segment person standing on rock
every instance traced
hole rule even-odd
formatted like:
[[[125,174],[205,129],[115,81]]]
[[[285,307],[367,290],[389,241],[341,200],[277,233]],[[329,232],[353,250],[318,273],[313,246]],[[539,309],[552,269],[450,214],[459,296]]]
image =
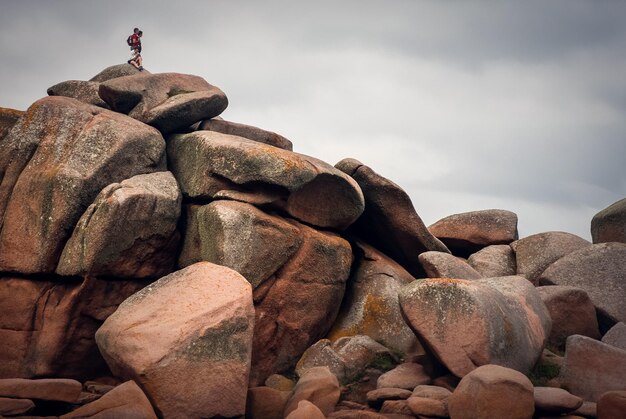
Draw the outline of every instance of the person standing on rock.
[[[140,54],[141,52],[141,39],[143,32],[138,28],[134,28],[132,36],[131,34],[128,39],[128,43],[130,46],[131,51],[138,49]]]

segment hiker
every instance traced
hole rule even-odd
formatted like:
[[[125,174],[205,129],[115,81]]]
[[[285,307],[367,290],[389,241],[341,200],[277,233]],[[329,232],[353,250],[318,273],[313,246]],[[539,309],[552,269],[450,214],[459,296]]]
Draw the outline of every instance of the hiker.
[[[141,52],[141,39],[143,32],[137,28],[134,28],[133,33],[133,34],[128,37],[127,43],[129,44],[131,51],[138,49],[140,54]]]
[[[140,71],[143,71],[142,60],[142,58],[140,52],[140,48],[138,47],[133,50],[133,55],[129,61],[128,59],[128,63],[132,65]]]

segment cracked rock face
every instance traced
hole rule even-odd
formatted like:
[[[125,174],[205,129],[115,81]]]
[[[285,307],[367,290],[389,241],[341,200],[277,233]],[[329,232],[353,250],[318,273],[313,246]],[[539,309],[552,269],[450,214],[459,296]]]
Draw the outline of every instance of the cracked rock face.
[[[481,365],[498,364],[528,374],[540,356],[551,328],[551,321],[547,310],[537,291],[524,277],[508,277],[472,280],[432,279],[415,281],[403,288],[399,296],[401,308],[409,325],[447,368],[457,376],[462,377]]]

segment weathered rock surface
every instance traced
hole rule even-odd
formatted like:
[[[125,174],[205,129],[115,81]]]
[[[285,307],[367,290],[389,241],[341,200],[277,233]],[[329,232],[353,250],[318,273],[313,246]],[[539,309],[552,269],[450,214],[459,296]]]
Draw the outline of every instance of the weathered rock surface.
[[[283,149],[291,151],[293,150],[292,142],[281,135],[252,126],[220,119],[203,120],[199,126],[198,130],[202,130],[213,131],[245,138],[262,143],[274,146]]]
[[[365,199],[365,211],[352,228],[351,231],[398,263],[412,275],[420,278],[424,273],[418,259],[419,254],[426,251],[450,252],[444,245],[430,233],[417,213],[407,193],[396,184],[374,172],[371,168],[354,159],[344,159],[334,166],[355,179],[363,192]]]
[[[99,348],[115,375],[127,379],[133,379],[140,385],[155,407],[158,414],[167,417],[208,417],[217,416],[230,417],[244,414],[251,355],[254,311],[251,286],[243,277],[231,269],[206,262],[200,262],[160,279],[123,302],[115,313],[108,318],[95,335]]]
[[[57,84],[47,89],[47,94],[50,96],[60,96],[73,98],[85,103],[108,109],[111,108],[98,96],[98,91],[100,83],[91,81],[73,80],[69,80]]]
[[[156,419],[157,417],[149,400],[137,384],[133,381],[127,381],[107,393],[97,400],[81,407],[67,414],[61,416],[60,419],[81,418],[117,418]]]
[[[564,349],[567,337],[575,334],[587,336],[596,339],[600,339],[600,331],[599,331],[595,308],[591,300],[585,291],[579,288],[566,286],[542,286],[536,288],[541,298],[545,304],[552,320],[552,328],[548,340],[548,344],[560,349]]]
[[[80,219],[62,253],[57,270],[59,275],[76,275],[109,276],[128,278],[160,277],[172,272],[175,262],[180,233],[176,230],[180,212],[182,197],[176,181],[170,172],[158,172],[153,174],[138,175],[119,183],[112,184],[104,188]]]
[[[620,243],[605,243],[592,245],[571,253],[558,260],[545,270],[538,281],[544,285],[565,285],[577,287],[584,289],[592,300],[601,315],[606,317],[613,324],[620,321],[626,322],[626,285],[626,268],[626,244]]]
[[[626,351],[584,336],[574,335],[567,339],[565,358],[559,379],[565,389],[586,400],[595,402],[604,392],[615,390],[623,390],[626,383]]]
[[[18,416],[23,415],[34,409],[35,405],[33,401],[28,399],[19,399],[0,397],[0,415],[5,416]]]
[[[610,391],[603,394],[599,399],[597,405],[597,419],[618,419],[623,418],[626,411],[626,389],[621,391]]]
[[[448,400],[448,407],[451,418],[458,419],[488,419],[497,418],[520,419],[529,419],[533,417],[534,410],[534,395],[533,386],[527,377],[517,371],[495,365],[484,365],[471,372],[464,377]]]
[[[271,374],[286,371],[294,366],[305,350],[315,342],[326,335],[336,318],[345,290],[345,284],[349,275],[352,258],[350,244],[336,234],[317,231],[300,224],[300,229],[303,240],[301,247],[276,275],[271,281],[267,281],[255,290],[254,294],[256,309],[253,356],[251,378],[252,385],[259,385]]]
[[[296,409],[294,410],[286,416],[286,419],[323,419],[327,416],[315,405],[307,400],[301,400],[298,404]]]
[[[164,133],[170,133],[180,129],[186,128],[199,121],[212,118],[223,112],[229,104],[226,96],[220,89],[207,83],[203,78],[197,76],[175,73],[160,73],[137,76],[120,77],[104,81],[99,88],[99,96],[115,111],[126,114],[142,122],[155,127]]]
[[[372,411],[353,409],[348,409],[344,410],[338,410],[334,412],[327,416],[327,419],[390,419],[390,416],[377,413]]]
[[[340,338],[334,343],[327,339],[320,340],[306,350],[296,365],[296,373],[301,377],[309,368],[326,366],[334,374],[341,383],[348,383],[355,377],[361,375],[368,366],[378,363],[392,364],[397,362],[394,355],[384,346],[364,334]]]
[[[602,337],[601,341],[606,344],[610,345],[623,350],[626,350],[626,323],[620,322],[614,326]]]
[[[418,258],[425,271],[428,278],[438,278],[465,279],[469,280],[482,278],[482,275],[473,268],[465,261],[457,257],[450,254],[441,252],[429,251],[420,254]]]
[[[20,399],[34,399],[52,401],[57,401],[71,403],[76,401],[80,395],[82,387],[81,383],[75,380],[70,379],[50,378],[33,380],[20,378],[8,378],[4,379],[0,379],[0,397],[6,397]]]
[[[344,173],[317,159],[243,138],[211,131],[197,131],[191,133],[174,135],[168,138],[168,154],[171,169],[179,182],[184,196],[194,199],[206,199],[226,197],[232,192],[247,192],[255,195],[256,190],[263,195],[272,190],[275,197],[271,205],[284,210],[294,218],[324,228],[344,229],[354,222],[363,212],[364,204],[362,192],[356,182]]]
[[[568,254],[573,252],[590,246],[592,244],[584,239],[571,233],[561,232],[546,232],[529,236],[511,243],[511,246],[515,252],[517,264],[517,274],[524,276],[536,285],[539,278],[546,268],[559,259]]]
[[[528,373],[539,358],[550,330],[551,323],[548,311],[534,287],[522,276],[473,280],[433,279],[415,281],[402,289],[399,296],[401,308],[409,325],[451,372],[461,378],[480,365],[496,364]]]
[[[547,387],[535,387],[534,389],[535,409],[540,412],[554,414],[562,414],[571,412],[581,407],[583,403],[583,399],[574,395],[563,389]]]
[[[407,399],[407,404],[413,414],[418,416],[423,416],[431,418],[445,418],[449,417],[447,406],[447,403],[441,400],[413,396]]]
[[[510,276],[516,274],[516,261],[515,254],[509,245],[490,245],[469,256],[468,261],[469,265],[484,277],[488,278],[493,277]]]
[[[376,408],[380,408],[385,401],[390,400],[405,400],[409,398],[413,393],[409,390],[398,388],[378,388],[367,393],[367,401],[369,405]]]
[[[422,365],[415,363],[402,363],[393,369],[381,375],[377,382],[377,388],[399,388],[413,391],[412,390],[419,385],[426,385],[430,383],[431,379],[427,374]]]
[[[8,132],[15,124],[18,120],[25,112],[23,111],[7,108],[0,107],[0,141],[5,137]]]
[[[594,216],[591,222],[591,231],[593,244],[611,242],[617,242],[626,243],[626,198],[614,203],[601,211]]]
[[[95,332],[102,323],[117,307],[121,302],[147,284],[145,281],[104,281],[91,278],[76,282],[61,283],[56,279],[49,281],[6,277],[0,279],[0,378],[20,377],[24,378],[47,377],[64,377],[82,380],[106,373],[108,369],[98,350],[94,338]]]
[[[151,74],[148,70],[144,69],[141,73],[137,68],[129,64],[125,63],[107,67],[95,76],[88,80],[92,82],[97,82],[101,83],[115,78],[134,75],[142,76]]]
[[[54,271],[64,245],[79,218],[103,187],[136,175],[165,170],[165,143],[158,131],[123,115],[64,97],[46,97],[33,104],[0,145],[0,161],[4,160],[5,175],[0,186],[0,201],[7,202],[0,239],[0,270],[24,273],[50,273]],[[5,154],[16,152],[15,157]]]
[[[491,209],[451,215],[440,220],[428,227],[429,231],[440,240],[456,255],[467,256],[489,245],[509,244],[518,238],[517,221],[517,215],[510,211],[498,209]]]
[[[283,413],[287,402],[291,395],[291,391],[283,391],[265,386],[261,386],[248,389],[246,408],[246,418],[251,419],[283,419]]]
[[[301,401],[306,400],[315,405],[325,416],[331,413],[334,409],[340,397],[340,388],[336,377],[325,367],[317,367],[307,370],[299,380],[294,389],[293,394],[287,403],[285,408],[284,415],[287,416],[298,408]]]
[[[333,341],[345,336],[360,335],[366,335],[377,341],[382,342],[388,347],[404,353],[414,352],[420,346],[413,332],[403,320],[398,301],[398,292],[402,286],[415,280],[403,267],[372,247],[362,242],[357,242],[354,246],[357,259],[353,266],[351,277],[348,282],[346,292],[339,315],[328,336]]]
[[[234,201],[218,200],[204,206],[188,206],[185,240],[178,264],[183,267],[202,260],[229,267],[243,275],[255,288],[272,276],[289,260],[302,245],[303,239],[297,224],[284,218],[268,214],[249,204]]]

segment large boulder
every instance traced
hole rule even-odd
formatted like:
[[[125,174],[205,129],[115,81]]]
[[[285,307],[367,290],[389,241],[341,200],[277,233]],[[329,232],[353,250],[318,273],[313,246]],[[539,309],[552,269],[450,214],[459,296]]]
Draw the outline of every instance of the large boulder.
[[[478,368],[464,377],[448,400],[448,408],[451,418],[458,419],[489,419],[496,418],[519,419],[531,419],[535,410],[534,393],[533,385],[528,378],[519,372],[514,370],[495,365],[486,365]]]
[[[119,183],[112,184],[104,188],[81,217],[63,251],[57,269],[57,274],[70,275],[111,276],[126,278],[160,277],[172,272],[175,263],[179,235],[177,228],[180,212],[182,197],[176,181],[170,172],[158,172],[153,174],[138,175]]]
[[[345,290],[345,285],[349,275],[352,261],[352,252],[349,243],[336,234],[318,231],[303,225],[299,225],[303,243],[296,253],[276,274],[270,281],[266,281],[254,291],[256,313],[251,381],[252,385],[259,385],[271,374],[286,371],[293,367],[307,348],[327,334],[337,316]]]
[[[61,96],[73,98],[85,103],[108,109],[110,109],[108,105],[102,99],[98,94],[98,91],[100,83],[91,81],[73,80],[69,80],[57,84],[48,88],[47,92],[49,96]]]
[[[555,262],[544,271],[539,280],[541,285],[564,285],[577,287],[586,291],[603,318],[601,329],[607,329],[618,321],[626,322],[626,285],[626,268],[626,243],[604,243],[591,245],[567,255]]]
[[[3,138],[25,112],[23,111],[7,108],[0,107],[0,142]]]
[[[398,263],[412,275],[416,277],[423,277],[423,270],[418,259],[419,254],[426,251],[450,252],[445,245],[430,233],[416,211],[407,193],[396,184],[380,175],[367,166],[355,159],[345,159],[334,165],[340,170],[354,178],[363,192],[365,199],[365,210],[351,230],[356,235],[382,252]]]
[[[103,355],[116,376],[136,381],[153,403],[159,415],[166,417],[232,417],[244,414],[250,367],[254,313],[251,286],[243,277],[231,269],[206,262],[200,262],[160,279],[123,302],[115,313],[108,318],[96,334],[96,340]]]
[[[588,247],[592,244],[584,239],[571,233],[561,232],[545,232],[525,237],[510,244],[515,253],[517,265],[517,274],[524,276],[536,285],[539,278],[546,268],[559,259],[568,254],[574,251]]]
[[[201,130],[213,131],[245,138],[255,141],[271,145],[280,148],[291,151],[293,150],[292,142],[281,135],[252,126],[228,121],[222,119],[214,118],[215,119],[205,120],[199,125],[198,129]]]
[[[203,206],[188,206],[185,239],[179,259],[179,265],[183,267],[202,260],[229,267],[244,276],[255,288],[272,276],[288,261],[301,246],[303,239],[297,224],[277,216],[270,215],[247,203],[224,200],[219,200]]]
[[[101,83],[115,78],[134,75],[147,75],[152,73],[146,70],[141,71],[132,65],[125,63],[123,64],[119,64],[107,67],[89,80],[91,82],[97,82]]]
[[[328,336],[333,341],[346,336],[361,335],[366,335],[377,341],[382,342],[388,347],[405,354],[416,351],[420,346],[414,333],[403,320],[398,301],[398,294],[401,287],[415,280],[408,272],[394,261],[372,247],[362,242],[358,242],[354,245],[356,258],[339,315]]]
[[[516,261],[515,254],[510,245],[490,245],[469,256],[468,263],[472,267],[484,277],[496,277],[516,275]]]
[[[565,356],[559,379],[563,387],[575,395],[579,396],[588,401],[597,401],[604,392],[616,390],[624,390],[626,386],[626,351],[587,337],[574,334],[567,339]]]
[[[440,220],[428,227],[429,231],[449,248],[453,254],[465,257],[489,245],[509,244],[518,238],[517,223],[518,219],[516,214],[510,211],[498,209],[488,209],[451,215]]]
[[[579,288],[564,286],[542,286],[536,288],[541,298],[545,304],[552,320],[552,329],[548,339],[548,344],[561,350],[565,349],[565,343],[568,336],[575,335],[582,335],[590,337],[594,339],[600,339],[600,333],[595,308],[591,300],[585,291]]]
[[[87,418],[113,418],[156,419],[157,417],[148,398],[134,381],[128,381],[111,390],[98,399],[60,417],[60,419]]]
[[[108,373],[108,369],[98,350],[94,338],[95,332],[102,323],[117,307],[121,302],[147,284],[145,281],[106,281],[90,278],[77,282],[60,282],[57,278],[49,281],[6,277],[0,278],[0,378],[19,377],[27,378],[42,377],[66,377],[82,380]]]
[[[428,278],[438,278],[465,279],[469,280],[482,278],[482,275],[473,268],[464,260],[447,253],[431,251],[420,254],[418,258],[424,269]]]
[[[217,116],[225,110],[228,104],[226,96],[220,89],[207,83],[204,79],[198,76],[174,73],[161,73],[136,76],[119,77],[105,81],[99,87],[99,96],[115,111],[127,114],[133,118],[155,127],[164,133],[169,133],[186,128],[199,121]]]
[[[481,365],[496,364],[528,373],[539,358],[550,330],[551,321],[547,310],[535,288],[522,276],[505,277],[475,280],[434,279],[415,281],[403,288],[399,294],[400,305],[408,324],[452,373],[462,377]]]
[[[626,243],[626,198],[616,202],[599,212],[592,218],[591,225],[591,233],[593,243],[617,242]]]
[[[268,204],[283,210],[296,219],[322,228],[345,229],[363,213],[364,204],[362,192],[354,180],[342,172],[317,159],[243,138],[211,131],[197,131],[192,133],[172,135],[168,139],[168,155],[170,167],[180,184],[184,196],[193,199],[229,198],[235,192],[238,200],[246,200],[241,192],[253,195],[272,192],[274,197]]]
[[[24,273],[49,273],[54,271],[66,241],[83,212],[105,186],[141,174],[165,170],[165,141],[158,131],[126,116],[64,97],[46,97],[33,104],[0,145],[0,166],[4,157],[9,157],[0,189],[0,202],[7,200],[0,240],[0,270]],[[15,157],[4,154],[16,151]]]

